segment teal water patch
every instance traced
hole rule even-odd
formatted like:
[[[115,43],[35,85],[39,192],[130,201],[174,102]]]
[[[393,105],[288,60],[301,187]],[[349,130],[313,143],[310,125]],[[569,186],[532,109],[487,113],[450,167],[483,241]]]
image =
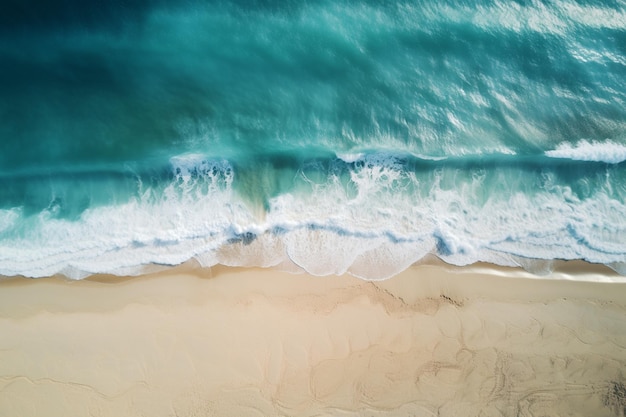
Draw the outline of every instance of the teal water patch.
[[[262,3],[219,2],[209,5],[188,1],[172,7],[157,2],[142,2],[127,10],[120,5],[90,12],[84,4],[77,8],[77,16],[91,16],[81,23],[69,11],[51,11],[51,25],[5,32],[0,41],[3,103],[0,107],[2,144],[0,164],[4,170],[86,162],[117,164],[159,155],[192,152],[230,157],[243,152],[288,151],[314,147],[343,152],[364,149],[395,149],[419,155],[440,156],[501,152],[538,154],[564,142],[611,139],[623,143],[624,119],[624,49],[625,31],[614,5],[591,6],[572,3],[567,7],[540,8],[535,5],[519,6],[489,2],[470,8],[463,4],[385,2]],[[102,22],[91,22],[98,13],[104,14]]]

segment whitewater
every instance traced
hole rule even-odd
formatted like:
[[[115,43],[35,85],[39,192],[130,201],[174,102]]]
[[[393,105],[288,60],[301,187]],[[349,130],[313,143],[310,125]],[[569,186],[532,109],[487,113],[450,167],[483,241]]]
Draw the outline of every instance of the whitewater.
[[[606,265],[626,275],[626,4],[622,1],[441,2],[371,1],[298,2],[186,1],[172,5],[155,0],[97,5],[54,1],[45,8],[10,7],[0,19],[0,240],[0,275],[38,277],[60,274],[76,279],[99,273],[132,275],[193,260],[201,265],[258,266],[321,275],[348,273],[364,279],[386,279],[432,255],[459,267],[479,262],[522,267],[538,275],[549,273],[554,260],[579,260]]]

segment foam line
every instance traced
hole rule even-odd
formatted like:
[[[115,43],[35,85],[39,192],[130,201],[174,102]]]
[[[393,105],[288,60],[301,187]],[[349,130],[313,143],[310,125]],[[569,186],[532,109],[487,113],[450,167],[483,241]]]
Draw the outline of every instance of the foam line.
[[[384,279],[396,274],[431,253],[453,265],[466,265],[481,261],[508,266],[522,266],[536,273],[547,273],[542,260],[561,259],[579,259],[610,265],[621,272],[626,261],[626,204],[604,192],[597,192],[593,198],[578,199],[567,186],[546,183],[545,189],[530,193],[494,194],[484,201],[476,197],[484,188],[485,175],[471,175],[463,179],[453,169],[454,188],[447,187],[446,171],[436,171],[430,182],[410,171],[403,160],[389,155],[365,155],[344,166],[344,175],[331,170],[325,180],[312,181],[300,172],[299,186],[268,198],[266,210],[261,211],[236,192],[237,172],[228,161],[192,154],[171,159],[172,177],[160,188],[146,188],[139,196],[121,204],[90,207],[77,219],[61,219],[48,209],[32,216],[17,208],[0,211],[0,274],[40,277],[62,273],[77,279],[93,273],[139,274],[150,264],[177,265],[195,257],[204,266],[222,264],[235,266],[278,266],[304,270],[315,275],[350,273],[365,279]]]
[[[568,143],[559,144],[556,149],[544,152],[548,157],[585,161],[605,162],[611,164],[617,164],[626,161],[626,145],[608,141],[603,142],[582,140],[575,145]]]

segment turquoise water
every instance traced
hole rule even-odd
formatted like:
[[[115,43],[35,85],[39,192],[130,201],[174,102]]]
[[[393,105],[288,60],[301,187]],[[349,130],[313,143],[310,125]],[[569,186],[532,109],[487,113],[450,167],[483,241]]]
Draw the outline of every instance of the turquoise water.
[[[76,278],[99,272],[133,274],[150,264],[175,265],[194,258],[204,266],[219,264],[303,269],[317,275],[348,272],[367,279],[387,278],[431,253],[457,266],[482,261],[503,265],[520,265],[536,273],[546,272],[546,260],[582,259],[626,271],[626,7],[625,1],[517,1],[513,2],[363,1],[275,1],[169,2],[140,0],[93,5],[54,0],[8,5],[0,18],[0,274],[37,277],[60,273]]]

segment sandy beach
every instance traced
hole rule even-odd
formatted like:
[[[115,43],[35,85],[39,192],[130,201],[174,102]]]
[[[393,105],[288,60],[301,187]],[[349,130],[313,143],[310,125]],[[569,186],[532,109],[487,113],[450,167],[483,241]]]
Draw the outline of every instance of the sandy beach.
[[[626,405],[626,283],[599,282],[612,279],[610,270],[580,263],[567,263],[549,277],[537,278],[520,270],[479,265],[459,269],[438,264],[417,265],[387,281],[369,282],[346,276],[314,277],[270,270],[218,267],[203,269],[188,265],[141,277],[95,276],[85,280],[6,278],[0,282],[0,416],[447,416],[623,416]]]

